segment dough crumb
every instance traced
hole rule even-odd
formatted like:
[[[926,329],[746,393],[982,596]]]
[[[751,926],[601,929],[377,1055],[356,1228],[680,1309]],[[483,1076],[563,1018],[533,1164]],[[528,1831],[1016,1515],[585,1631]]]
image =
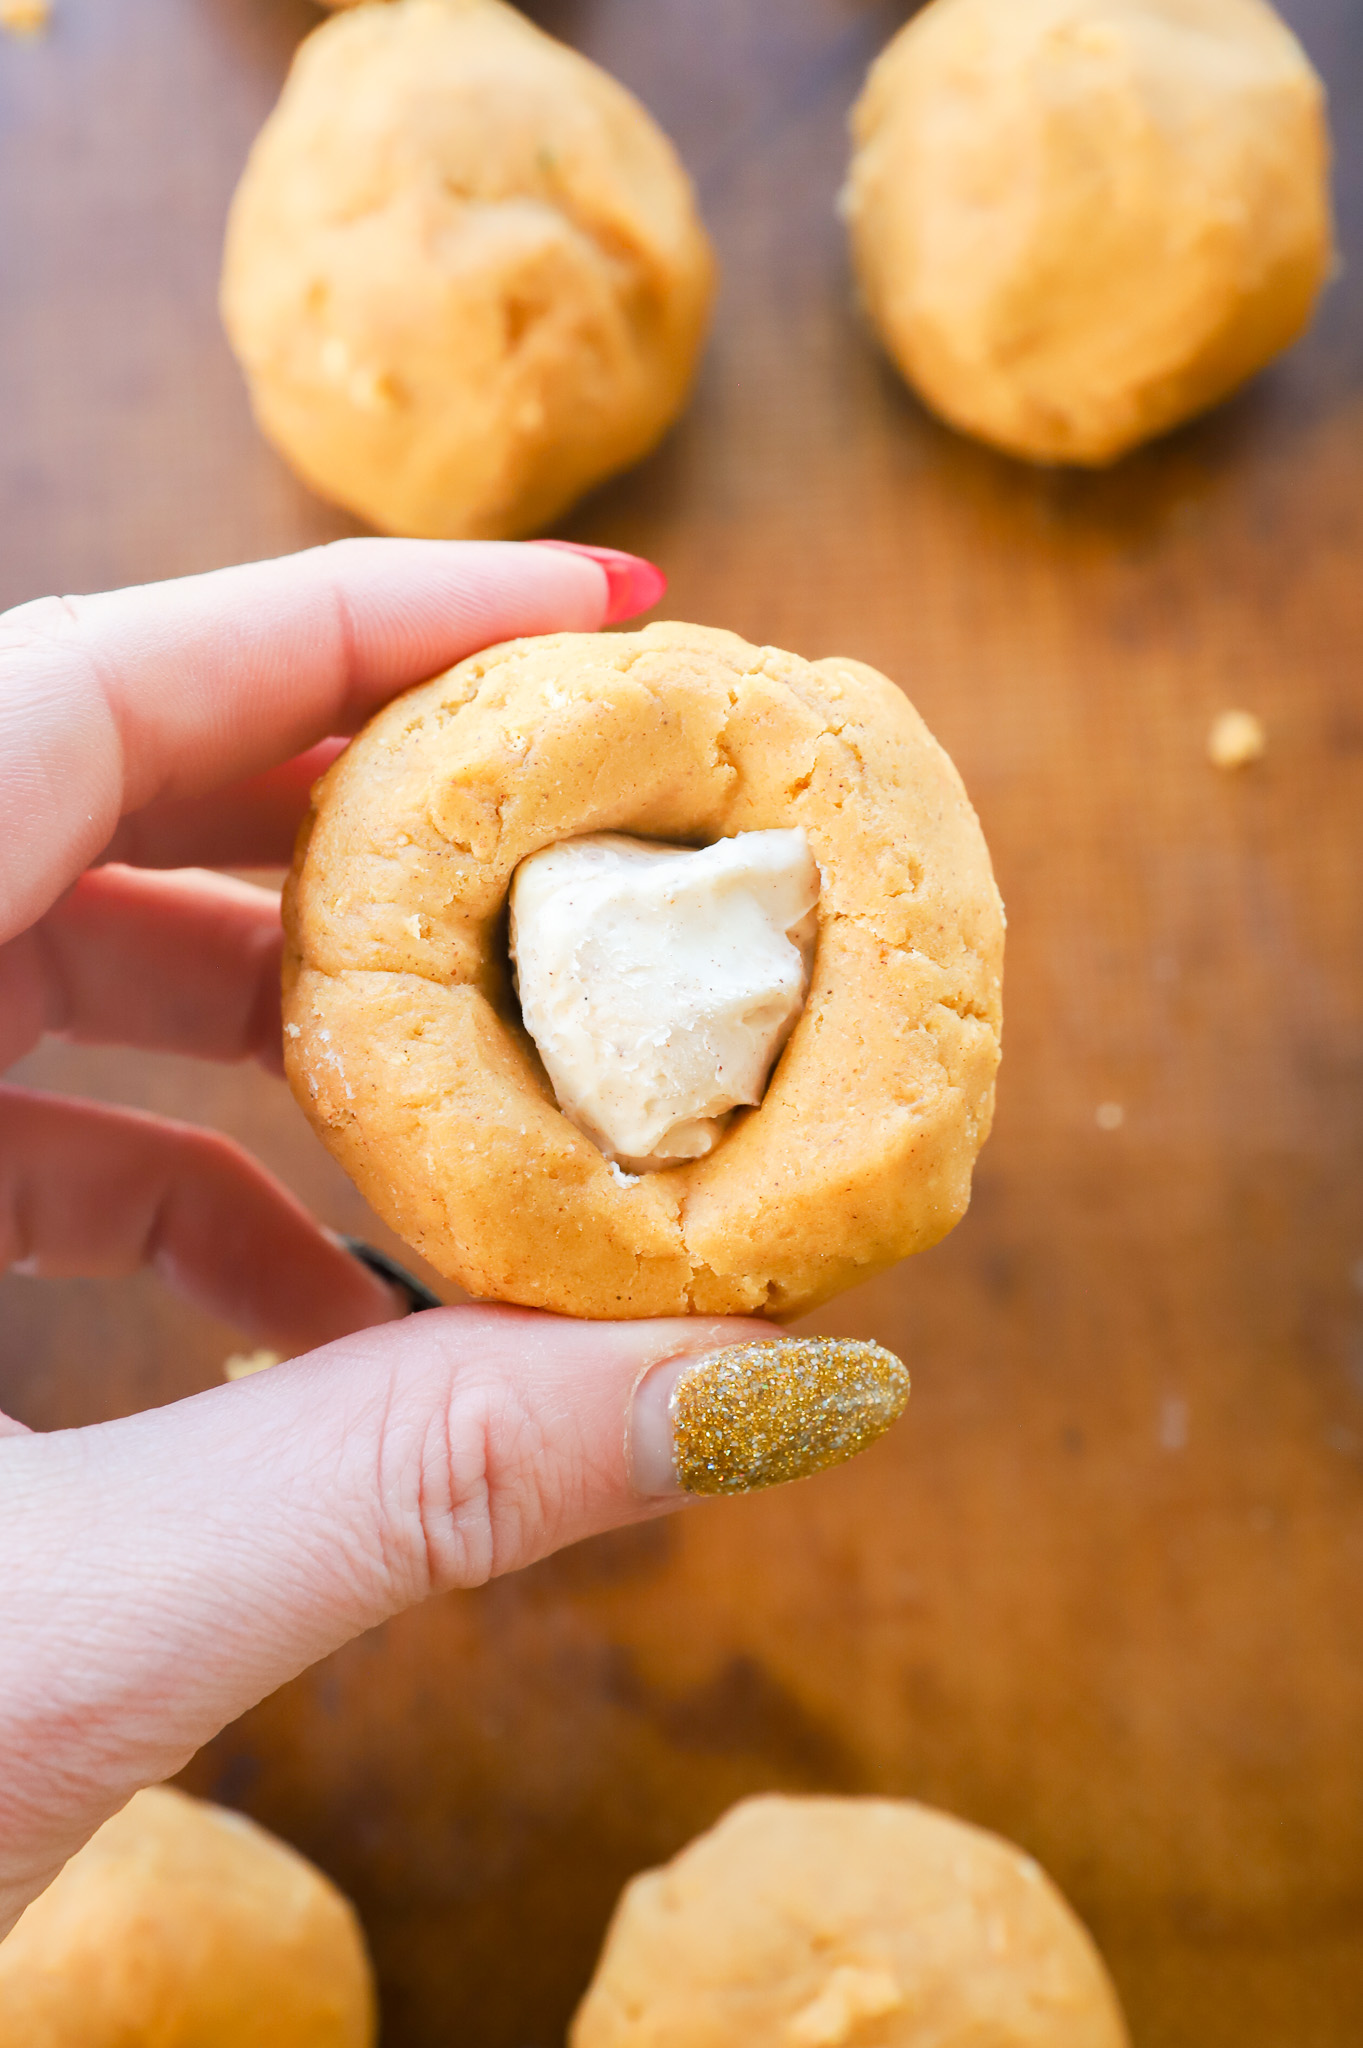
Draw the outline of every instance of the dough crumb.
[[[51,0],[0,0],[0,30],[19,38],[36,38],[45,33],[50,24],[52,12]]]
[[[876,2019],[900,2008],[904,2002],[903,1993],[893,1976],[884,1969],[869,1969],[843,1965],[833,1971],[821,1992],[792,2019],[786,2032],[793,2048],[840,2048],[864,2020]]]
[[[223,1374],[226,1381],[235,1381],[271,1368],[281,1362],[281,1354],[265,1347],[249,1353],[235,1353],[228,1356],[223,1365]]]
[[[1208,757],[1216,768],[1228,771],[1244,767],[1263,757],[1266,750],[1267,737],[1263,723],[1254,713],[1241,709],[1231,709],[1219,713],[1213,722],[1208,735],[1207,748]]]
[[[1095,1112],[1095,1119],[1098,1129],[1109,1132],[1121,1127],[1125,1120],[1125,1111],[1122,1104],[1112,1101],[1106,1101],[1098,1105]]]

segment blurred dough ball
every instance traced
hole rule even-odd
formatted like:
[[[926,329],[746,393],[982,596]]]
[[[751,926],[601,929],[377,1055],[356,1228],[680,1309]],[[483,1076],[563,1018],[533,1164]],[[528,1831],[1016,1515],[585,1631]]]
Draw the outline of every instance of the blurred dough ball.
[[[254,146],[230,212],[222,289],[222,312],[263,429],[313,487],[385,530],[413,535],[506,537],[544,526],[590,486],[643,456],[678,413],[690,384],[710,305],[714,263],[685,172],[653,118],[615,80],[496,0],[402,0],[353,8],[320,25],[301,45],[280,101]]]
[[[844,200],[863,297],[887,347],[929,405],[954,424],[1013,453],[1043,461],[1102,464],[1222,398],[1302,332],[1332,261],[1327,134],[1321,85],[1296,40],[1263,0],[931,0],[881,54],[853,114],[854,154]]]
[[[878,1799],[768,1796],[744,1801],[664,1868],[636,1878],[622,1895],[596,1973],[572,2024],[570,2048],[873,2048],[1126,2048],[1127,2037],[1114,1992],[1089,1937],[1041,1870],[1021,1851],[993,1836],[914,1803]]]
[[[319,1871],[283,1843],[239,1815],[162,1787],[138,1793],[68,1864],[0,1945],[0,2042],[21,2048],[255,2048],[372,2048],[376,2030],[374,1994],[363,1938],[352,1907]]]

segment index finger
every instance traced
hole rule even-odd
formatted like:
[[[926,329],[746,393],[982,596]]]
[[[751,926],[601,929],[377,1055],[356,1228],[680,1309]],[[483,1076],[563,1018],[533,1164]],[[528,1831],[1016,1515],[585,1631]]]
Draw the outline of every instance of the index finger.
[[[597,629],[612,612],[608,571],[581,553],[514,543],[355,539],[289,557],[91,597],[39,600],[0,616],[0,814],[9,821],[0,850],[0,944],[40,915],[110,840],[121,817],[148,805],[191,798],[301,752],[328,734],[352,730],[385,699],[486,645],[521,634]]]

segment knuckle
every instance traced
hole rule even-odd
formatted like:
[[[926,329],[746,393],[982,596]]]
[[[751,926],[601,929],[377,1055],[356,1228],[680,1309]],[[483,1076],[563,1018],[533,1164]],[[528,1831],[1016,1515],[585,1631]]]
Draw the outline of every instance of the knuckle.
[[[546,1547],[554,1526],[557,1491],[553,1483],[553,1456],[542,1425],[517,1389],[499,1377],[459,1374],[431,1423],[423,1449],[419,1498],[422,1539],[431,1588],[478,1585],[530,1561]]]
[[[34,656],[56,647],[66,647],[82,629],[82,615],[79,600],[51,595],[31,600],[0,614],[0,659],[18,666]]]
[[[180,1153],[185,1162],[206,1174],[234,1178],[244,1177],[257,1178],[261,1171],[252,1156],[240,1142],[225,1133],[205,1127],[181,1122],[167,1124],[167,1139]]]

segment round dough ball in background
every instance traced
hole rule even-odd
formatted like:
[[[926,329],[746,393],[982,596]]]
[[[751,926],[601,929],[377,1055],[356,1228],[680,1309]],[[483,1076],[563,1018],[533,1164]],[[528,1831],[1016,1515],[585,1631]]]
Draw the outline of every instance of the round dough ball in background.
[[[123,2048],[143,2042],[162,2048],[371,2048],[376,2038],[375,1998],[363,1937],[351,1905],[313,1865],[246,1818],[163,1787],[140,1792],[76,1854],[0,1945],[0,2041],[21,2048]]]
[[[1104,464],[1225,396],[1301,334],[1332,263],[1327,137],[1322,87],[1296,40],[1263,0],[932,0],[881,53],[852,116],[854,153],[843,199],[862,296],[888,350],[927,403],[951,423],[1016,455],[1049,462]]]
[[[595,1975],[570,2028],[569,2048],[924,2048],[1127,2048],[1127,2035],[1115,1994],[1093,1943],[1058,1891],[1029,1856],[991,1834],[914,1803],[876,1799],[771,1796],[744,1800],[665,1867],[634,1879],[620,1899]]]
[[[1001,1027],[1002,911],[981,828],[954,767],[896,685],[854,660],[809,661],[711,628],[661,623],[635,633],[563,634],[505,643],[406,693],[375,716],[317,786],[285,894],[284,1051],[289,1082],[315,1129],[376,1210],[439,1271],[479,1297],[604,1318],[755,1311],[791,1317],[948,1233],[967,1207],[974,1160],[990,1126]],[[519,862],[548,845],[602,831],[691,845],[773,828],[802,828],[821,873],[817,940],[807,1000],[756,1109],[740,1110],[707,1157],[630,1180],[562,1113],[514,1002],[507,953],[507,893]]]
[[[425,536],[509,537],[545,526],[590,486],[645,455],[677,414],[688,392],[709,313],[714,263],[684,169],[654,120],[618,82],[496,0],[402,0],[348,10],[323,23],[300,46],[280,100],[255,143],[230,211],[221,294],[223,317],[262,429],[313,487],[387,532]]]

